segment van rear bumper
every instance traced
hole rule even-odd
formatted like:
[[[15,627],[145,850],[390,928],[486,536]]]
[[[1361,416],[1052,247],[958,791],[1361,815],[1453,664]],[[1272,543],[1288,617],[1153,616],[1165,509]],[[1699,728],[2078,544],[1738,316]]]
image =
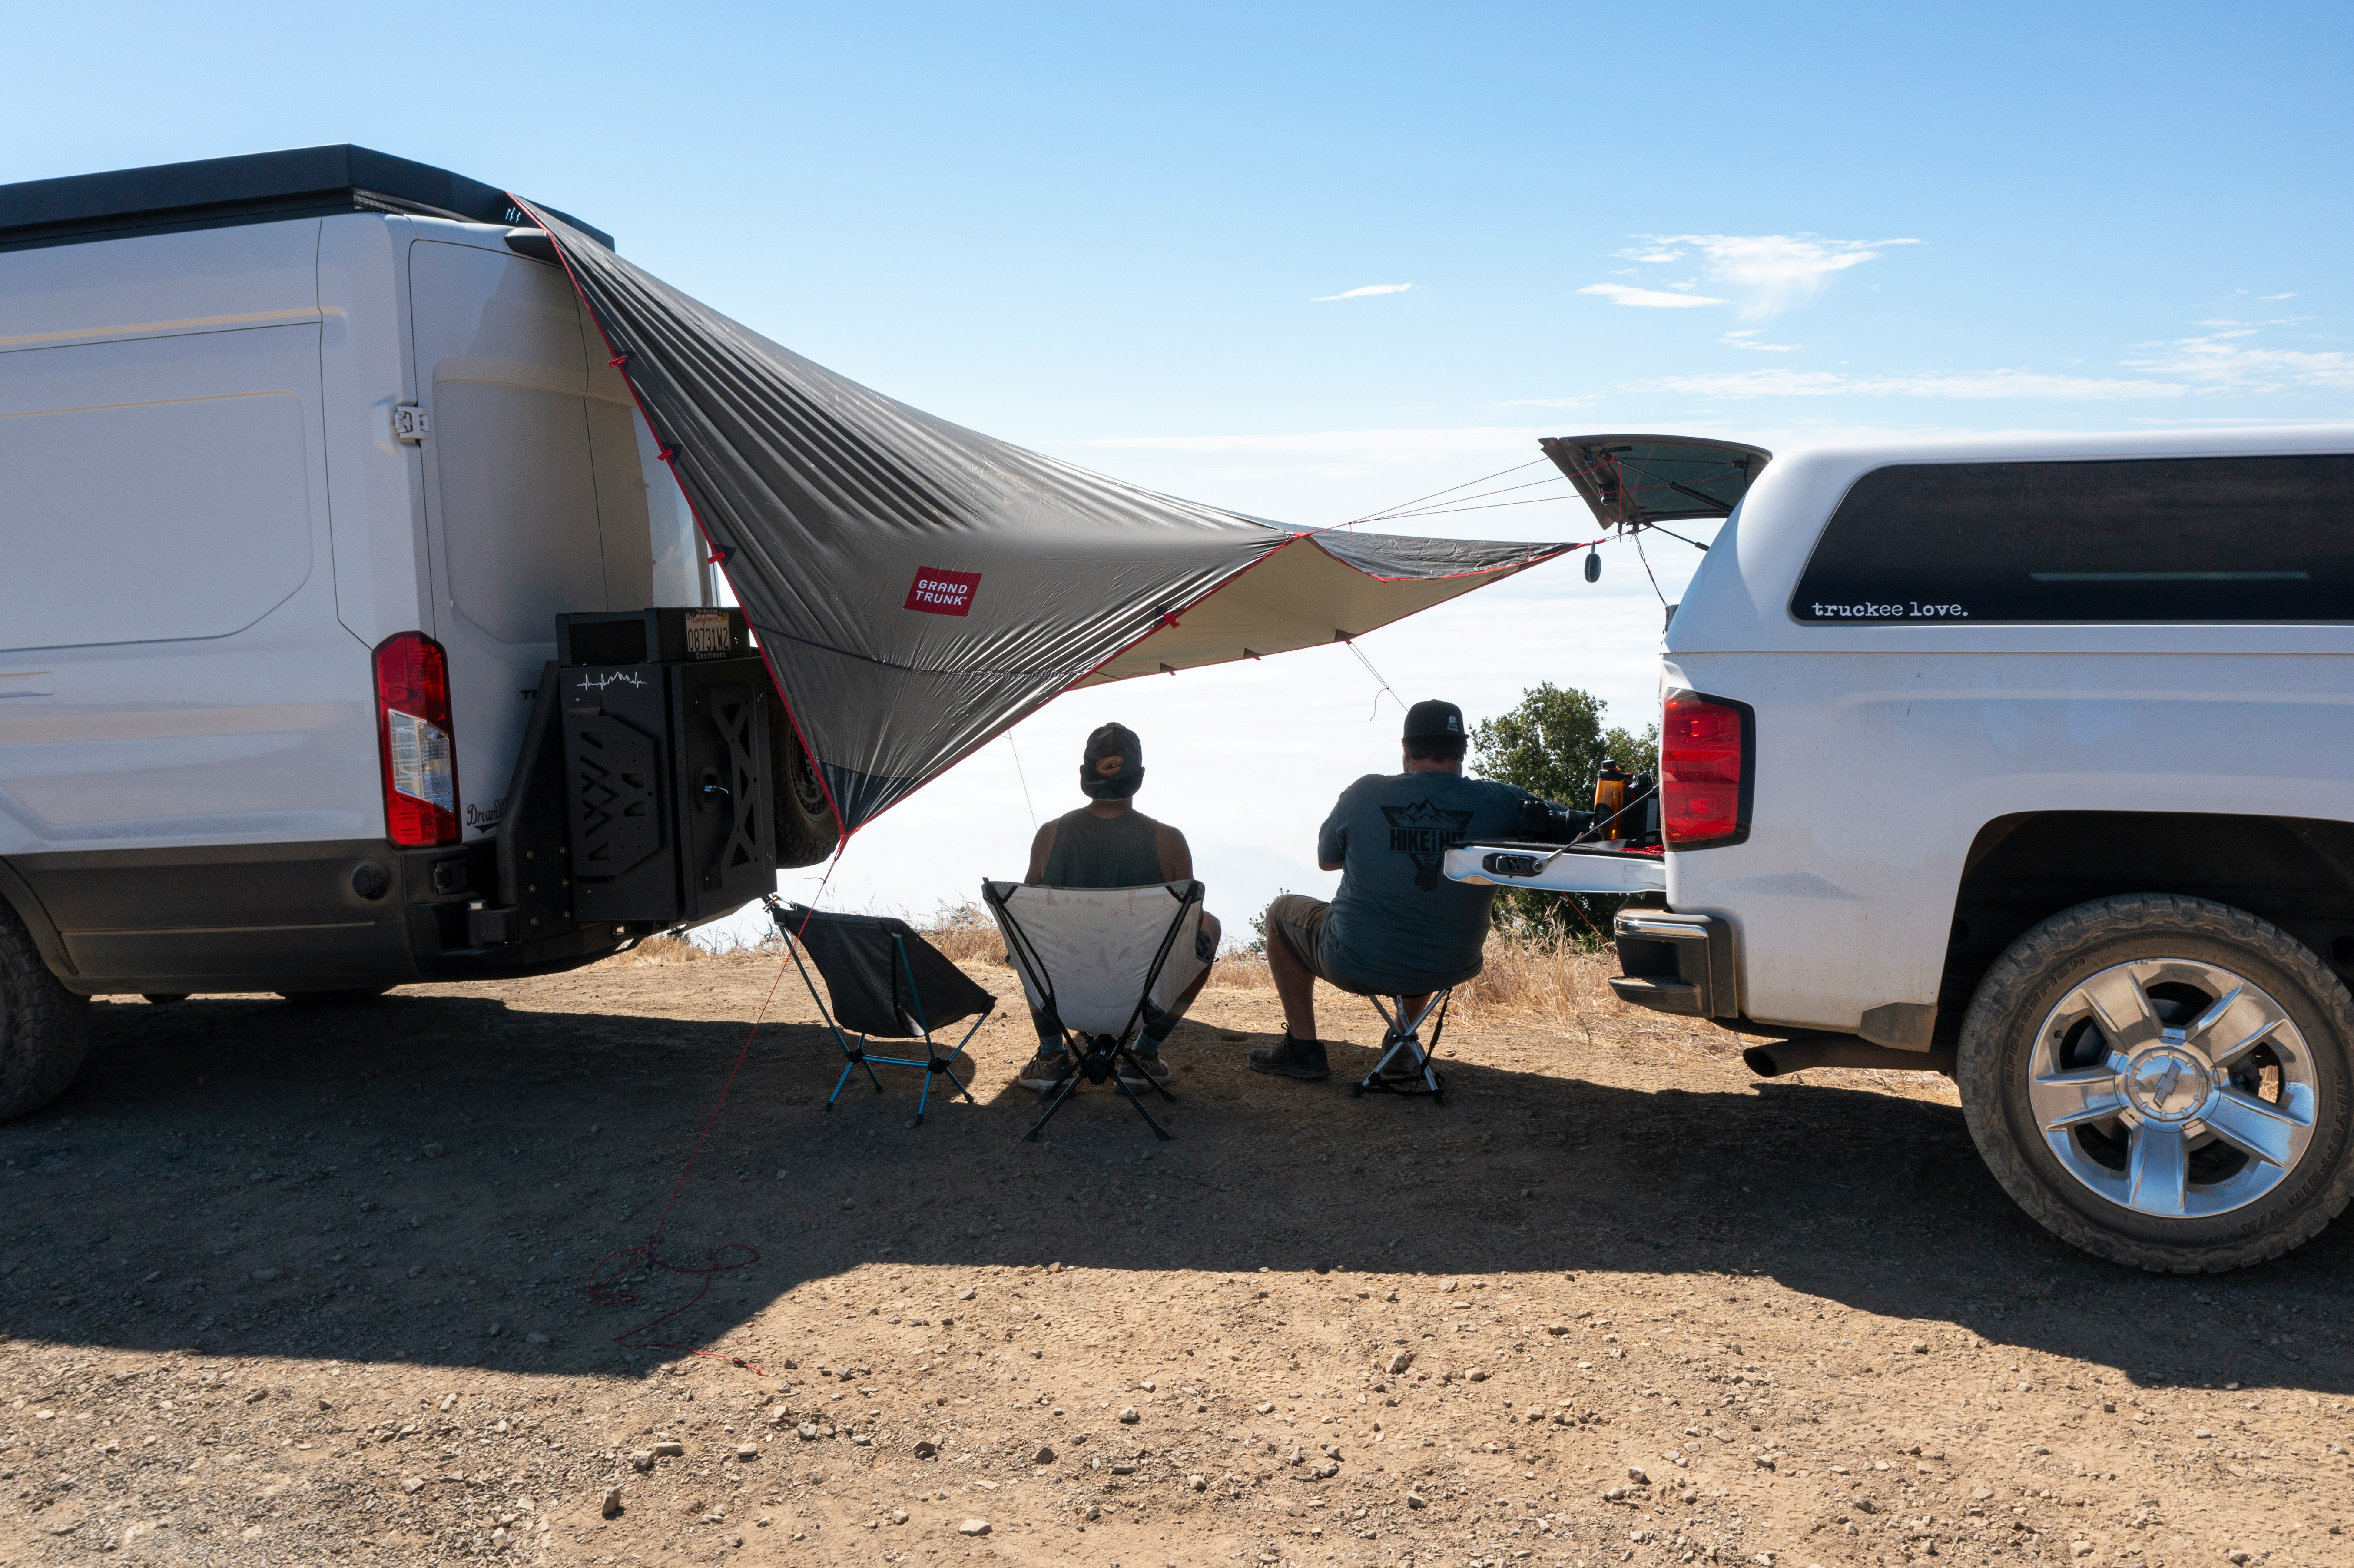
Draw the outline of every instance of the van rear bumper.
[[[334,991],[551,972],[585,964],[613,950],[628,934],[608,925],[483,951],[468,946],[467,905],[493,895],[495,875],[491,841],[429,850],[399,849],[380,839],[280,844],[198,846],[23,855],[8,859],[0,890],[32,928],[44,955],[65,985],[82,994]]]
[[[1708,1019],[1741,1017],[1733,927],[1722,917],[1651,908],[1621,909],[1614,918],[1614,938],[1623,972],[1608,980],[1615,993],[1628,1003],[1668,1013]]]

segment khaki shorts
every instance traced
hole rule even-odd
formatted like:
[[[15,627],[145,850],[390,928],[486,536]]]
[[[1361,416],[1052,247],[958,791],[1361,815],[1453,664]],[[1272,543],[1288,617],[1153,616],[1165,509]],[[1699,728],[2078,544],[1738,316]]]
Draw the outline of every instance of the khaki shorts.
[[[1285,894],[1273,900],[1267,910],[1266,924],[1270,939],[1280,938],[1313,976],[1344,991],[1356,991],[1362,989],[1353,982],[1342,980],[1331,970],[1322,958],[1321,942],[1330,914],[1330,903],[1301,895]]]

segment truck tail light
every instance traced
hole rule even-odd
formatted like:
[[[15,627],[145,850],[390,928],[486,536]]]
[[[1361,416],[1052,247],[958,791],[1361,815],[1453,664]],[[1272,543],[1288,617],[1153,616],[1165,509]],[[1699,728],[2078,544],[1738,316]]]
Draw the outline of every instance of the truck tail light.
[[[387,835],[396,845],[424,847],[458,842],[461,833],[446,653],[440,644],[419,632],[401,632],[383,641],[373,653]]]
[[[1755,763],[1755,714],[1751,705],[1679,688],[1667,695],[1663,710],[1659,758],[1662,834],[1668,848],[1689,849],[1743,842],[1748,834]]]

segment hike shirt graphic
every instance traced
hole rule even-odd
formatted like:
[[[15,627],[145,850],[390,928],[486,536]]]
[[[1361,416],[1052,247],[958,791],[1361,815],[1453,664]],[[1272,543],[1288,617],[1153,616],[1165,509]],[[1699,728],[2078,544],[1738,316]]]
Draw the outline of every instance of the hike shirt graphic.
[[[1425,891],[1435,891],[1439,883],[1446,851],[1464,843],[1474,812],[1437,809],[1427,798],[1410,806],[1380,808],[1390,825],[1389,852],[1409,855],[1416,870],[1415,885]]]

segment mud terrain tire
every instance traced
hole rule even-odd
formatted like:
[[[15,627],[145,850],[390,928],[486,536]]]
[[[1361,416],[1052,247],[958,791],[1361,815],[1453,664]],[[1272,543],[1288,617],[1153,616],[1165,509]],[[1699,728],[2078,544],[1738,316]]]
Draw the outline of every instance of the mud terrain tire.
[[[67,990],[46,967],[28,932],[12,908],[0,902],[0,1121],[11,1120],[39,1110],[60,1096],[76,1077],[90,1050],[89,1000]]]

